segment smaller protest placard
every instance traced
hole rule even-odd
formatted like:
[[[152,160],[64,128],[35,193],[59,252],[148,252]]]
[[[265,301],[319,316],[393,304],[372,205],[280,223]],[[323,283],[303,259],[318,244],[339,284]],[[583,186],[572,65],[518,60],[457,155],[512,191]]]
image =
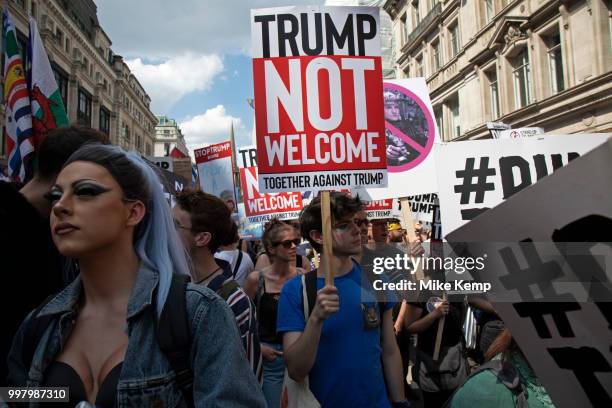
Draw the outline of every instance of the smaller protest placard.
[[[575,135],[551,135],[512,139],[466,141],[437,144],[435,150],[438,179],[438,188],[444,233],[448,234],[485,211],[496,206],[514,194],[528,187],[585,153],[606,141],[609,135],[603,134],[579,134]]]
[[[233,203],[233,208],[236,208],[236,201],[233,174],[232,151],[231,141],[227,141],[221,143],[215,144],[194,150],[194,154],[198,170],[201,190],[214,195],[220,198],[229,205]]]
[[[147,159],[162,169],[168,171],[173,172],[173,158],[171,157],[158,157],[148,156]]]
[[[436,193],[431,193],[429,194],[424,194],[412,196],[407,197],[410,207],[413,218],[419,221],[424,222],[431,222],[434,210],[436,203],[438,197]]]
[[[365,208],[367,215],[368,219],[381,219],[396,218],[400,216],[399,207],[398,209],[397,200],[389,199],[383,200],[365,201]]]
[[[244,202],[245,215],[248,221],[254,223],[259,223],[268,221],[273,218],[277,218],[281,220],[298,219],[300,212],[303,208],[302,193],[298,192],[274,193],[260,193],[258,180],[257,153],[255,147],[246,147],[238,150],[239,169]]]
[[[429,94],[424,78],[408,78],[410,79],[392,80],[383,82],[387,165],[388,173],[388,186],[384,188],[365,189],[363,196],[370,200],[375,200],[404,197],[432,192],[437,190],[437,183],[433,152],[434,143],[440,142]],[[427,215],[427,222],[432,218]]]
[[[507,130],[503,130],[499,132],[499,139],[513,139],[525,137],[528,137],[545,134],[543,128],[537,127],[527,127],[525,128],[520,128]]]

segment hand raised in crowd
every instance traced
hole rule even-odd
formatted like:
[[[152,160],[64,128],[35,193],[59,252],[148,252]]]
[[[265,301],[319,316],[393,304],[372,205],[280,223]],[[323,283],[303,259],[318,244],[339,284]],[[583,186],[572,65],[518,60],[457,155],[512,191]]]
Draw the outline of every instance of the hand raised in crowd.
[[[449,304],[449,303],[446,299],[445,301],[439,302],[436,303],[435,308],[433,312],[434,313],[436,314],[438,318],[444,316],[448,314],[450,309]]]
[[[403,322],[399,320],[397,320],[394,324],[394,331],[396,336],[400,334],[402,330],[403,326]]]
[[[410,243],[409,248],[410,252],[410,256],[415,257],[419,257],[425,254],[425,250],[422,245],[423,244],[419,241],[414,241]]]
[[[281,357],[283,356],[283,352],[264,345],[262,343],[261,348],[261,353],[263,357],[266,361],[272,361],[276,360],[277,357]]]
[[[338,291],[336,287],[332,286],[326,286],[318,291],[315,305],[312,312],[312,316],[321,321],[324,321],[339,310],[339,300]]]

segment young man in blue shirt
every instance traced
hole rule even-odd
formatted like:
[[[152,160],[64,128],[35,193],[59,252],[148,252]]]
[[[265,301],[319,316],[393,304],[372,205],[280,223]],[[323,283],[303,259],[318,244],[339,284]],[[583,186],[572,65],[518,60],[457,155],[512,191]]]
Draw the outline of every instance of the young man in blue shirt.
[[[316,301],[307,321],[304,317],[302,290],[302,280],[299,276],[286,283],[282,290],[279,305],[277,331],[283,334],[284,355],[289,374],[297,382],[308,376],[311,391],[323,407],[408,407],[404,394],[401,357],[395,339],[390,302],[378,303],[367,280],[363,281],[361,267],[352,259],[362,251],[359,227],[354,222],[355,215],[363,207],[358,198],[352,198],[340,193],[331,193],[333,253],[332,263],[334,278],[334,286],[325,286],[325,267],[321,261],[316,280],[317,293]],[[317,251],[321,252],[323,242],[320,201],[317,197],[303,211],[300,218],[302,234]]]

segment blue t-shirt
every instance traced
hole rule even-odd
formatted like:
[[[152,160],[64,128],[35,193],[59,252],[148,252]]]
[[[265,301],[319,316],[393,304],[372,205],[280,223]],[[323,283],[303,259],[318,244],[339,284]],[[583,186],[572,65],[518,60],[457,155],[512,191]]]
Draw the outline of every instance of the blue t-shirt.
[[[356,263],[348,274],[334,279],[334,284],[338,290],[340,305],[339,311],[331,316],[324,322],[314,365],[309,374],[310,388],[322,407],[390,407],[383,375],[381,357],[380,330],[365,330],[364,325],[364,314],[362,310],[362,304],[366,307],[376,307],[377,314],[379,305],[372,294],[361,289],[361,269]],[[303,309],[301,276],[297,276],[283,286],[278,307],[277,332],[303,332],[305,325]],[[386,310],[392,307],[394,298],[392,293],[387,292],[388,300],[384,307]],[[324,278],[317,277],[317,291],[326,285]]]

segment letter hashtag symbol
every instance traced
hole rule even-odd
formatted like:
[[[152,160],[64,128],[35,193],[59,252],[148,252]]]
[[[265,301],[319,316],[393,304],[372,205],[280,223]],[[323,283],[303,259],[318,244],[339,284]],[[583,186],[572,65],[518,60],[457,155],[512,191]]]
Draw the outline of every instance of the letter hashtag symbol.
[[[475,203],[483,203],[486,191],[491,191],[495,189],[494,183],[488,182],[488,177],[496,174],[495,168],[489,168],[489,157],[480,157],[480,167],[475,169],[475,158],[468,158],[466,162],[466,166],[464,170],[456,171],[456,177],[463,180],[463,183],[454,187],[454,191],[461,194],[460,204],[468,204],[470,201],[471,193],[475,192]],[[477,176],[477,182],[473,184],[473,178]]]

